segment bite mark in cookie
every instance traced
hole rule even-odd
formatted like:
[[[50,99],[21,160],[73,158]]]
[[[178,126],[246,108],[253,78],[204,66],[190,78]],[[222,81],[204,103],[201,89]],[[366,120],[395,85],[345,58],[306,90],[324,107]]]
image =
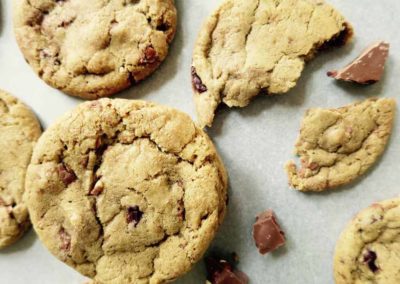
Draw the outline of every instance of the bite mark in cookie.
[[[200,127],[211,126],[218,106],[223,103],[231,107],[244,107],[248,105],[252,98],[261,94],[273,95],[286,93],[295,86],[304,68],[305,63],[315,56],[318,51],[327,47],[334,47],[348,43],[353,33],[351,25],[331,6],[322,1],[298,0],[268,0],[264,1],[256,0],[241,1],[237,0],[224,0],[217,10],[207,19],[200,32],[193,52],[192,73],[193,88],[195,93],[194,97]]]

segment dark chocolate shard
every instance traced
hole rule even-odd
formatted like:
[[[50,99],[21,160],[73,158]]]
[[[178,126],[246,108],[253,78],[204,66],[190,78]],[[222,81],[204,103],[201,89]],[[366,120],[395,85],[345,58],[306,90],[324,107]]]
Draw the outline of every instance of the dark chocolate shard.
[[[198,75],[196,71],[195,67],[192,66],[191,70],[192,80],[192,84],[194,89],[199,93],[203,93],[207,91],[208,90],[206,86],[203,83],[201,79]]]
[[[326,74],[330,77],[340,80],[362,84],[372,84],[377,82],[381,79],[384,72],[385,64],[388,59],[390,44],[382,41],[374,44],[365,50],[362,54],[346,67],[340,70],[334,71],[330,71]]]
[[[73,182],[77,179],[77,177],[74,172],[65,165],[64,164],[60,164],[57,169],[60,179],[61,179],[65,186],[67,186]]]
[[[126,219],[128,223],[133,224],[134,227],[138,227],[137,226],[142,218],[143,214],[142,210],[141,212],[138,206],[132,206],[130,207],[129,208],[128,206]]]
[[[253,237],[255,241],[256,245],[262,255],[272,251],[277,249],[285,244],[285,235],[276,220],[275,213],[271,210],[267,210],[257,216],[256,221],[253,227]]]
[[[212,284],[248,284],[249,280],[246,274],[238,270],[234,270],[231,264],[224,260],[211,257],[206,258],[207,278]]]
[[[364,254],[364,261],[368,266],[370,270],[374,273],[376,273],[379,269],[377,265],[376,266],[377,255],[374,251],[368,250],[366,254]]]

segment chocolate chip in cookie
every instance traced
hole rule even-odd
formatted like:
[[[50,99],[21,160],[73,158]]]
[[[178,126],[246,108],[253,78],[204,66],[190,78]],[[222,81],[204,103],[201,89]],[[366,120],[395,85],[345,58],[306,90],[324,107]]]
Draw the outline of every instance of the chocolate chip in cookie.
[[[140,220],[142,219],[143,213],[139,208],[138,206],[132,206],[127,208],[127,222],[131,224],[135,227],[139,224]]]

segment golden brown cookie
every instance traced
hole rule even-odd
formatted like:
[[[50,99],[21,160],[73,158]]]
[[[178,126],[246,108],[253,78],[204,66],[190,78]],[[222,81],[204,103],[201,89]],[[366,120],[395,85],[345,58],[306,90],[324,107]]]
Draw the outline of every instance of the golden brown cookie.
[[[397,198],[377,203],[362,211],[355,217],[342,233],[337,243],[334,261],[334,270],[335,282],[338,284],[356,284],[361,283],[388,284],[396,284],[400,283],[400,199]]]
[[[345,44],[352,35],[352,29],[342,16],[331,6],[320,0],[224,0],[220,6],[206,21],[201,30],[196,43],[193,55],[192,78],[199,123],[200,127],[211,126],[217,107],[222,103],[232,107],[244,107],[248,105],[251,99],[261,93],[274,94],[284,94],[294,87],[304,68],[305,62],[309,60],[322,48],[329,46],[337,46]]]
[[[25,176],[28,165],[30,161],[34,145],[41,134],[41,128],[39,123],[32,111],[23,103],[5,92],[0,90],[0,248],[4,248],[18,240],[30,226],[28,211],[23,197],[25,190]]]
[[[65,115],[45,132],[36,147],[27,174],[29,208],[33,225],[44,245],[57,257],[83,274],[100,283],[162,283],[173,280],[187,272],[200,259],[212,240],[224,216],[227,198],[227,176],[222,163],[210,139],[187,115],[173,109],[141,101],[104,99],[85,103]]]
[[[88,99],[93,99],[111,95],[125,89],[148,76],[157,68],[167,55],[169,45],[173,38],[176,30],[176,11],[173,0],[70,0],[66,1],[44,0],[15,0],[14,5],[14,24],[17,41],[25,58],[39,76],[48,84],[68,94]]]
[[[394,99],[370,99],[349,105],[338,109],[310,109],[303,120],[299,138],[296,144],[296,154],[300,156],[301,166],[299,171],[293,161],[289,162],[286,167],[288,173],[290,185],[301,191],[321,191],[347,184],[364,174],[378,159],[384,151],[392,130],[396,106]]]

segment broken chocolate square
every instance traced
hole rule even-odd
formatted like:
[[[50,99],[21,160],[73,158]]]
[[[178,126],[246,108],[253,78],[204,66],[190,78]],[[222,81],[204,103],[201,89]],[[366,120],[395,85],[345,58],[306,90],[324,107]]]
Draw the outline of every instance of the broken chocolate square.
[[[336,71],[330,71],[327,75],[338,80],[340,80],[362,84],[372,84],[377,82],[381,79],[384,72],[385,63],[388,57],[389,53],[389,49],[390,45],[385,42],[378,42],[367,49],[356,59],[346,67],[340,70]]]
[[[206,260],[207,275],[208,273],[207,279],[213,284],[247,284],[249,281],[247,275],[240,271],[234,270],[231,264],[225,260],[219,259],[212,257],[208,257]]]
[[[275,213],[271,210],[267,210],[257,216],[256,221],[253,227],[253,237],[255,241],[256,245],[259,250],[260,254],[265,254],[274,250],[284,245],[285,243],[285,238],[284,234],[276,220]]]

